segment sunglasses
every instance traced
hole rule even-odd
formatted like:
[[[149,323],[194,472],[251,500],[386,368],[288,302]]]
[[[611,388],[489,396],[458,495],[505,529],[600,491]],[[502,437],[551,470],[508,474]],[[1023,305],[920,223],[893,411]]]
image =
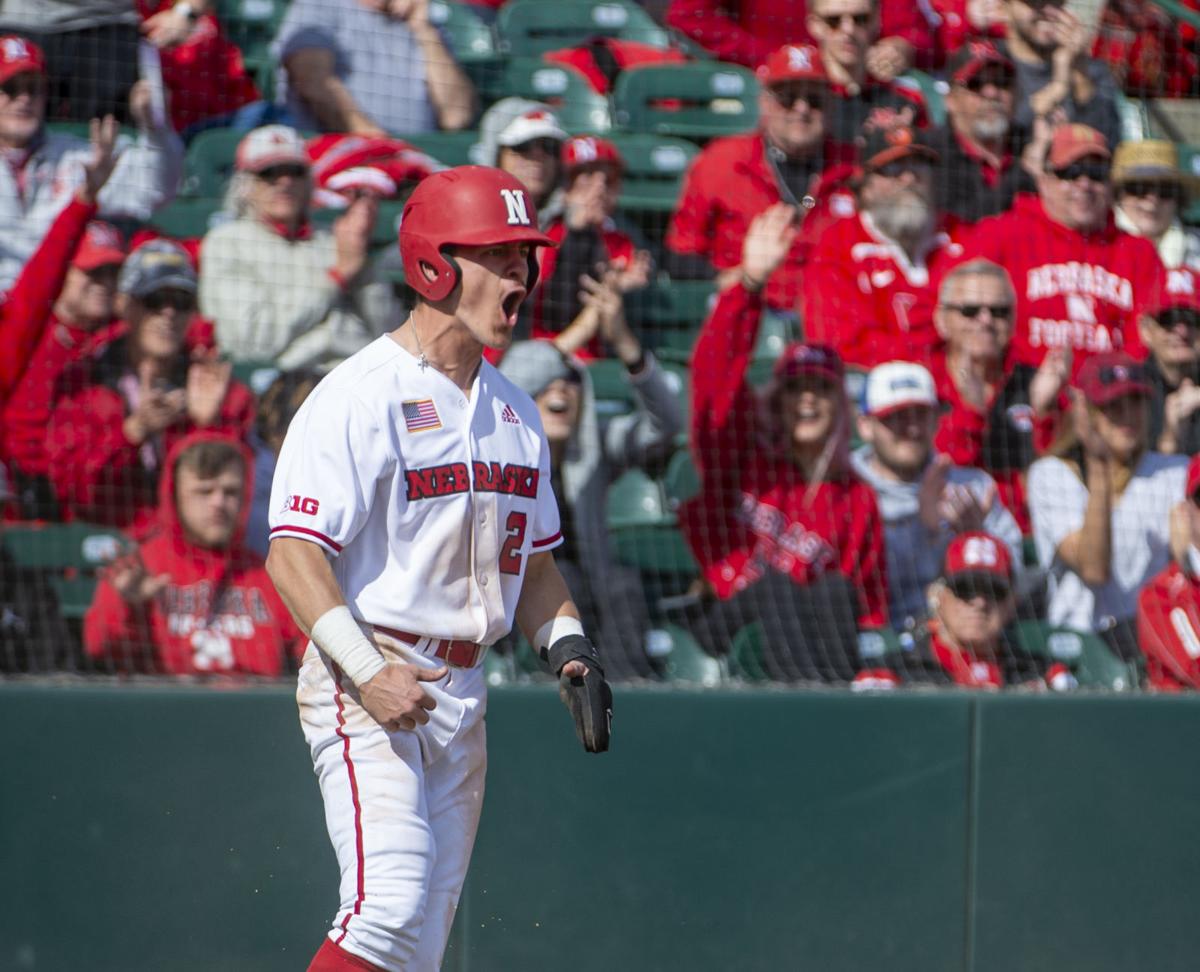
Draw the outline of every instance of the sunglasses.
[[[1064,168],[1051,170],[1055,178],[1059,180],[1072,182],[1084,177],[1095,183],[1108,183],[1111,168],[1108,164],[1097,162],[1076,162]]]
[[[926,159],[915,157],[909,157],[887,163],[872,170],[875,174],[891,179],[898,178],[908,173],[920,175],[930,172],[932,168],[932,163]]]
[[[0,89],[8,99],[15,99],[23,95],[27,95],[33,98],[39,97],[45,93],[46,89],[45,79],[39,75],[26,73],[15,76],[0,85]]]
[[[1156,324],[1166,330],[1170,330],[1182,324],[1191,331],[1200,330],[1200,315],[1194,310],[1186,307],[1182,308],[1174,308],[1164,311],[1154,319]]]
[[[1008,585],[999,580],[967,576],[953,578],[947,582],[947,588],[956,599],[964,601],[970,601],[981,597],[990,605],[994,605],[1004,602],[1010,595],[1011,591]]]
[[[1007,73],[1000,74],[992,73],[991,74],[975,75],[961,85],[974,94],[979,94],[985,87],[990,86],[1003,90],[1011,90],[1013,86],[1013,78]]]
[[[194,311],[196,307],[196,299],[194,295],[182,291],[162,290],[151,293],[140,299],[140,303],[150,312],[159,312],[167,308],[183,313]]]
[[[257,176],[260,180],[273,184],[286,176],[297,180],[304,179],[308,174],[308,169],[303,165],[296,163],[289,163],[266,167],[258,172]]]
[[[1179,187],[1173,183],[1133,181],[1120,185],[1120,193],[1142,198],[1152,196],[1162,199],[1178,199],[1180,195]]]
[[[944,308],[952,310],[967,318],[974,319],[980,316],[983,311],[987,310],[990,316],[995,319],[1009,319],[1013,311],[1012,305],[1004,304],[991,305],[981,304],[943,304]]]
[[[871,24],[874,15],[868,11],[861,13],[846,13],[826,15],[818,15],[818,19],[822,21],[830,30],[837,30],[849,19],[852,28],[863,29]]]
[[[555,139],[543,137],[532,139],[510,147],[519,154],[527,155],[539,152],[546,155],[557,156],[559,149],[559,144]]]
[[[812,110],[823,110],[825,103],[825,95],[823,91],[811,88],[771,88],[771,93],[775,101],[782,107],[788,110],[792,109],[797,102],[803,101]]]

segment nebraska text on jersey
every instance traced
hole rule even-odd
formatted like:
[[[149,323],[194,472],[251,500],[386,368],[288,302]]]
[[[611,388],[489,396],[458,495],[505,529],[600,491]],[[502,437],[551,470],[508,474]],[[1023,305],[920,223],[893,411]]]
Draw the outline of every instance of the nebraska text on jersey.
[[[1026,297],[1031,300],[1053,297],[1061,294],[1072,295],[1087,295],[1102,299],[1125,310],[1133,309],[1133,287],[1131,281],[1102,267],[1087,263],[1073,261],[1062,263],[1048,264],[1032,268],[1027,272],[1026,287]]]
[[[550,487],[550,459],[537,410],[531,399],[484,361],[467,395],[437,369],[420,367],[414,357],[385,335],[333,370],[305,401],[289,429],[277,464],[271,502],[271,538],[290,537],[316,543],[332,556],[333,570],[354,616],[366,622],[435,637],[493,643],[510,630],[528,558],[561,544],[558,507]],[[517,415],[518,423],[503,421],[506,405]],[[435,422],[413,434],[412,423]]]

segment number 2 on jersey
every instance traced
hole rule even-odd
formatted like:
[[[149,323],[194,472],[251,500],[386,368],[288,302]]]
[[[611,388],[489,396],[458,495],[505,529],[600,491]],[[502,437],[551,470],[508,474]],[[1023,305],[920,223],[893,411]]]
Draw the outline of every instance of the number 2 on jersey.
[[[527,525],[527,517],[525,513],[513,511],[509,515],[505,525],[508,536],[501,550],[499,558],[499,569],[501,573],[519,576],[522,564],[522,551]]]

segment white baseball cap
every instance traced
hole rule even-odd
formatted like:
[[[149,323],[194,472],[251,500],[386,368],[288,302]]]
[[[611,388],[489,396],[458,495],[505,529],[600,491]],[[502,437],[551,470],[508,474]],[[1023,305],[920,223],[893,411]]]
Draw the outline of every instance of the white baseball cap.
[[[538,138],[548,138],[561,142],[567,138],[567,133],[561,128],[555,115],[546,109],[538,107],[527,111],[513,119],[501,132],[497,139],[497,145],[505,147],[517,146]]]
[[[238,171],[257,172],[274,165],[295,163],[309,168],[311,164],[303,137],[294,129],[285,125],[269,125],[252,130],[239,142],[235,163]]]
[[[877,417],[882,417],[901,408],[920,405],[936,407],[938,400],[933,378],[927,369],[916,363],[904,361],[892,361],[877,366],[869,372],[866,382],[863,406],[864,413]]]

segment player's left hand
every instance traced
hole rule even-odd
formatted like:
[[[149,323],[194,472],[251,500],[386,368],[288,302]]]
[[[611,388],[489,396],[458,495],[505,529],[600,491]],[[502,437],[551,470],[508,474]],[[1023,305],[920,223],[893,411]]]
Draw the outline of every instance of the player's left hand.
[[[584,635],[572,634],[560,638],[542,653],[543,660],[559,678],[559,695],[574,718],[577,735],[586,751],[596,753],[608,751],[611,731],[613,697],[594,647]]]

